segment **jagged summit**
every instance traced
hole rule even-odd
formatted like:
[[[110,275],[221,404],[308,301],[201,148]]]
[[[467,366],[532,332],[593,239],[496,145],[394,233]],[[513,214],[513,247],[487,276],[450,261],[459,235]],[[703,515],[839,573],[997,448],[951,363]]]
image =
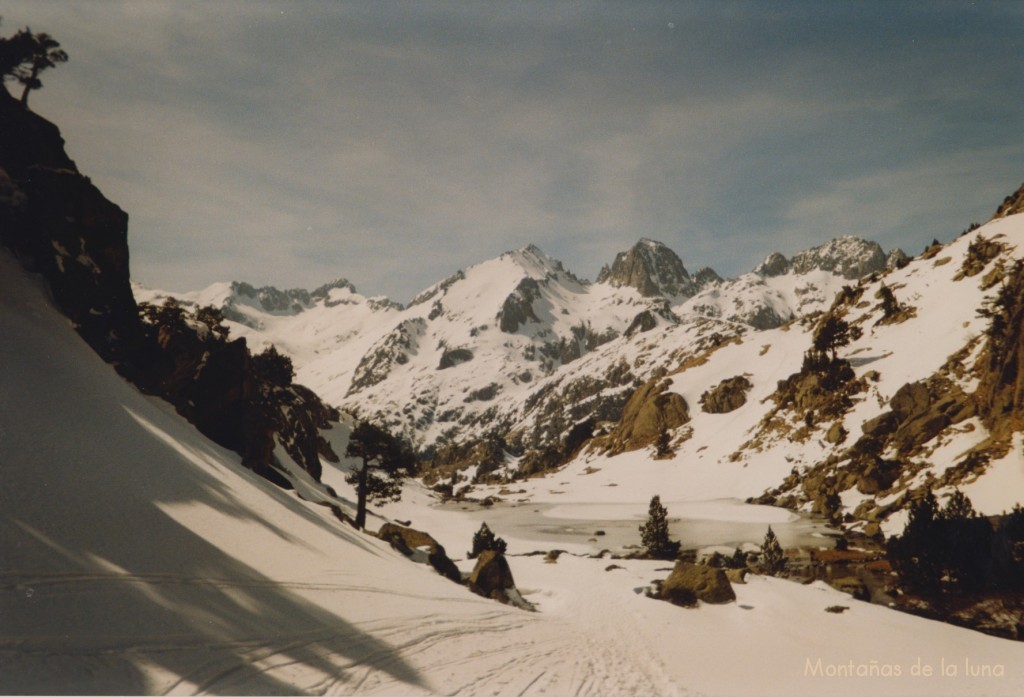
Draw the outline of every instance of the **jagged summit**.
[[[778,252],[772,253],[753,270],[755,274],[767,278],[778,277],[790,272],[797,274],[806,274],[815,270],[832,272],[849,280],[854,280],[873,273],[898,266],[908,259],[902,250],[894,249],[887,254],[878,243],[850,235],[836,238],[816,247],[800,252],[791,259]]]
[[[886,254],[878,243],[849,235],[833,239],[824,244],[797,254],[792,261],[793,272],[800,274],[816,270],[821,270],[834,272],[848,279],[853,280],[874,272],[884,270],[886,265]]]
[[[347,290],[351,293],[357,293],[356,287],[347,279],[339,277],[333,281],[322,285],[312,291],[311,296],[315,298],[325,298],[329,297],[331,291],[337,289]]]
[[[779,252],[773,252],[752,271],[756,274],[766,277],[775,277],[780,276],[788,272],[791,267],[791,263],[789,259]]]
[[[647,238],[642,238],[629,250],[618,254],[610,266],[604,266],[598,276],[597,283],[605,283],[615,287],[631,287],[637,289],[645,298],[659,296],[676,299],[693,296],[700,288],[688,272],[679,257],[666,244]]]
[[[511,260],[525,271],[532,277],[538,280],[556,273],[567,273],[562,262],[547,255],[536,245],[531,243],[521,248],[503,253],[498,259]]]
[[[265,286],[257,288],[248,283],[235,281],[231,285],[231,292],[236,296],[242,296],[258,304],[261,309],[267,312],[276,314],[301,312],[312,304],[312,298],[310,292],[304,289],[291,289],[281,290],[271,286]]]

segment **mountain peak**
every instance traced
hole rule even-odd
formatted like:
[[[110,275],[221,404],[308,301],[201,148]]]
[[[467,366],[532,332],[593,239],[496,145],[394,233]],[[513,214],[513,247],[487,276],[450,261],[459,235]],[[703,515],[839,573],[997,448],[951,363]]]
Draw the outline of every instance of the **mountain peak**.
[[[331,290],[339,289],[346,290],[354,294],[357,292],[356,287],[347,279],[340,277],[332,281],[321,285],[310,293],[311,297],[318,299],[326,299],[329,295]]]
[[[773,252],[764,259],[758,266],[754,268],[753,272],[764,277],[774,277],[783,275],[789,271],[791,266],[790,260],[782,254],[778,252]]]
[[[300,312],[312,304],[312,298],[310,292],[304,289],[293,289],[281,290],[272,286],[265,286],[257,288],[248,283],[235,281],[231,283],[231,290],[234,295],[247,297],[255,301],[264,311],[274,314],[292,314]]]
[[[646,297],[658,296],[667,297],[689,297],[695,294],[698,288],[678,256],[664,243],[647,238],[642,238],[628,251],[618,253],[612,265],[603,267],[597,278],[597,283],[606,283],[614,287],[630,286],[636,289]]]
[[[847,234],[798,254],[792,260],[793,273],[802,274],[815,270],[828,271],[852,280],[886,269],[887,256],[878,243]]]
[[[564,274],[577,283],[584,283],[565,268],[562,262],[546,254],[537,246],[531,243],[519,249],[507,252],[501,255],[500,259],[509,259],[526,272],[530,278],[539,280],[547,277]]]

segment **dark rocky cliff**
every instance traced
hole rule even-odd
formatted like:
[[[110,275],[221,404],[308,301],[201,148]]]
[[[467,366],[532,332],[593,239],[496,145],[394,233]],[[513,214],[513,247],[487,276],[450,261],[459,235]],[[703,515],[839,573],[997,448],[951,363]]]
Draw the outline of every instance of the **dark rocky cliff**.
[[[58,128],[25,108],[4,90],[0,90],[0,193],[0,241],[12,251],[25,267],[46,277],[57,306],[71,319],[82,336],[105,360],[124,363],[128,353],[138,351],[141,336],[136,305],[130,286],[127,235],[128,215],[108,199],[80,172],[65,152]]]
[[[310,391],[279,377],[275,380],[260,372],[243,339],[232,341],[180,312],[151,312],[144,322],[130,286],[128,215],[101,193],[66,154],[58,127],[30,111],[0,88],[0,244],[8,248],[25,268],[45,278],[55,303],[94,350],[143,391],[163,397],[210,439],[241,454],[244,465],[282,486],[288,485],[274,456],[274,442],[280,442],[298,464],[319,479],[319,454],[333,455],[318,430],[338,415]]]

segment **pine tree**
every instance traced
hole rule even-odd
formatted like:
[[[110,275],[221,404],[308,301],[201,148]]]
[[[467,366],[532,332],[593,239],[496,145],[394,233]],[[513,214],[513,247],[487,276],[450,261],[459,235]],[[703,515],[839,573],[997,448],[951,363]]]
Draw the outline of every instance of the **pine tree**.
[[[741,548],[737,547],[728,562],[727,566],[730,568],[736,568],[738,569],[747,567],[747,555]]]
[[[639,527],[642,543],[651,557],[661,559],[672,559],[677,556],[680,546],[680,542],[670,540],[668,527],[667,512],[660,500],[660,496],[656,495],[651,498],[649,506],[649,516],[647,522]]]
[[[472,542],[472,549],[467,555],[468,558],[475,559],[484,551],[492,550],[502,554],[507,550],[507,544],[503,539],[495,536],[486,523],[485,521],[474,535]]]
[[[217,307],[210,305],[198,307],[195,311],[195,319],[200,322],[208,326],[213,335],[222,341],[226,341],[229,335],[229,328],[224,324],[225,318],[223,312]]]
[[[41,72],[68,60],[68,54],[60,48],[60,44],[48,34],[44,33],[33,34],[27,27],[9,38],[0,38],[0,82],[11,76],[24,87],[20,101],[27,109],[29,92],[42,88],[42,83],[39,77]]]
[[[357,495],[357,512],[354,524],[357,529],[365,528],[368,501],[380,502],[401,500],[401,479],[411,472],[414,466],[414,458],[411,450],[381,428],[366,422],[360,422],[351,434],[345,455],[361,459],[362,467],[346,476],[346,482],[355,486]]]
[[[899,303],[896,299],[892,290],[882,282],[878,292],[881,299],[881,305],[884,319],[895,315],[901,309]]]
[[[959,591],[979,591],[985,586],[991,572],[993,531],[988,519],[980,516],[974,509],[971,500],[957,488],[940,512],[938,521],[944,544],[941,557],[944,574]]]
[[[829,488],[825,494],[823,503],[825,515],[827,516],[830,525],[837,527],[842,523],[842,500],[835,488]]]
[[[855,338],[851,332],[851,327],[846,321],[831,313],[825,316],[815,329],[813,336],[813,348],[822,354],[830,354],[834,362],[837,350],[847,345],[851,340]]]
[[[762,570],[768,575],[773,576],[777,576],[782,573],[786,565],[786,560],[783,549],[770,525],[769,526],[762,545],[761,560]]]
[[[910,589],[922,592],[929,592],[937,589],[940,585],[942,562],[938,525],[936,520],[939,514],[937,502],[932,492],[928,491],[922,499],[910,510],[908,521],[901,536],[890,539],[888,546],[890,559],[902,582]]]
[[[666,458],[673,454],[673,450],[671,446],[671,437],[667,430],[663,428],[660,432],[655,445],[657,458]]]
[[[294,377],[294,370],[292,360],[286,355],[279,353],[274,345],[270,345],[267,349],[251,357],[251,363],[254,373],[263,381],[282,387],[287,387],[291,384]]]

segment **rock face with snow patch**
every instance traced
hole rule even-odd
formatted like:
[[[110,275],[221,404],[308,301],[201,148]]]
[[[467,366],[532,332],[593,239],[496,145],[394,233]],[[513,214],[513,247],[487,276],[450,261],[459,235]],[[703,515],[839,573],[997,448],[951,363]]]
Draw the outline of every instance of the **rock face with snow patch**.
[[[468,581],[469,589],[479,595],[527,610],[534,610],[532,604],[524,600],[515,585],[511,570],[503,553],[492,550],[484,550],[480,555]]]
[[[393,368],[408,363],[411,354],[416,352],[420,338],[425,330],[426,322],[420,318],[404,321],[386,336],[363,357],[356,369],[349,392],[352,394],[385,381]]]
[[[849,280],[854,280],[869,274],[885,270],[888,258],[879,244],[851,236],[843,236],[796,255],[791,262],[792,271],[798,274],[804,274],[816,269],[836,273]]]
[[[427,562],[441,575],[456,583],[461,583],[461,573],[455,564],[448,556],[443,546],[429,534],[415,529],[390,523],[386,523],[378,530],[377,537],[388,542],[396,550],[409,557],[415,557],[415,550],[426,548]]]
[[[1003,218],[1012,215],[1024,213],[1024,184],[1014,192],[1006,197],[993,216],[993,219]]]
[[[534,278],[526,277],[521,280],[511,294],[507,296],[496,318],[501,331],[511,334],[516,332],[520,327],[529,323],[541,323],[533,311],[533,304],[540,296],[540,288],[538,283]]]

